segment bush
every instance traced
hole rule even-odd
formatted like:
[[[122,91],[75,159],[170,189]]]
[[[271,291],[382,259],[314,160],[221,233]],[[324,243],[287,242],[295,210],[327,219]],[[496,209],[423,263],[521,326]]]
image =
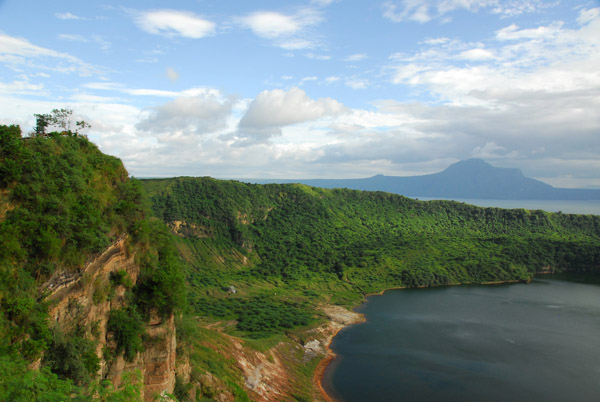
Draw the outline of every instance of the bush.
[[[144,324],[141,316],[134,307],[130,307],[123,309],[111,310],[107,326],[107,331],[112,332],[116,343],[116,354],[122,353],[127,361],[133,361],[137,353],[143,350],[142,336],[144,332]]]
[[[100,360],[97,356],[94,342],[73,334],[69,335],[65,335],[58,330],[54,332],[54,337],[44,357],[44,365],[48,367],[62,379],[70,379],[79,385],[86,384],[93,378],[100,368]]]

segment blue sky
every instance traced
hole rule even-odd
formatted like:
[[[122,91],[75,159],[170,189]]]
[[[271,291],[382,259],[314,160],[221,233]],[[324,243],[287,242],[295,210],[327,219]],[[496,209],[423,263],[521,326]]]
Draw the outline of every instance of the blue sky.
[[[422,0],[359,1],[341,0],[267,1],[69,1],[35,2],[0,0],[0,124],[20,124],[25,132],[33,130],[33,113],[46,113],[55,108],[69,108],[93,126],[87,135],[105,152],[121,157],[130,173],[138,177],[183,175],[228,178],[341,178],[434,173],[461,159],[480,157],[496,166],[521,168],[525,174],[561,187],[600,187],[600,2],[595,0]]]

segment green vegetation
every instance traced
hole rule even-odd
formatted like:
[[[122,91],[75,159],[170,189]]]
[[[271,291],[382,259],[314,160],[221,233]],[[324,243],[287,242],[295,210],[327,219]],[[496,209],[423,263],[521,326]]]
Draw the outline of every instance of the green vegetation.
[[[389,288],[508,281],[528,281],[537,272],[598,272],[600,268],[600,217],[478,207],[447,201],[422,202],[387,193],[321,189],[298,185],[257,185],[203,178],[143,179],[142,184],[149,195],[153,210],[177,235],[177,248],[184,259],[192,314],[211,320],[226,333],[245,339],[246,345],[260,351],[271,350],[285,335],[289,339],[302,339],[311,325],[322,319],[317,312],[317,306],[324,303],[354,306],[366,295]],[[185,343],[194,367],[210,373],[228,384],[237,383],[230,363],[217,352],[225,340],[213,331],[197,328],[191,338],[206,340],[201,345],[192,341]],[[311,399],[312,378],[318,359],[307,362],[290,350],[298,399]],[[208,386],[204,391],[209,397],[214,392]],[[204,377],[196,376],[197,382],[202,383]]]
[[[239,298],[217,299],[204,298],[196,300],[195,310],[198,314],[220,318],[237,320],[237,329],[250,333],[251,337],[258,338],[278,333],[283,333],[288,329],[298,326],[305,326],[313,321],[312,313],[306,305],[299,305],[288,302],[282,302],[266,297],[253,297],[251,298]]]
[[[113,333],[114,338],[117,344],[116,353],[123,353],[126,361],[133,361],[137,353],[143,350],[142,339],[143,329],[143,322],[141,316],[134,307],[123,309],[111,310],[107,326],[108,330]]]
[[[92,395],[88,389],[79,387],[96,384],[100,360],[96,355],[97,330],[92,323],[87,334],[84,326],[77,324],[76,330],[66,332],[50,323],[45,295],[40,293],[40,286],[56,276],[71,278],[80,278],[85,266],[118,239],[127,238],[127,247],[138,259],[140,273],[135,286],[125,271],[114,272],[107,281],[97,280],[93,285],[92,303],[97,304],[111,299],[119,285],[125,289],[126,307],[111,311],[108,327],[117,345],[116,350],[108,352],[107,356],[121,353],[130,361],[143,346],[144,324],[153,310],[163,315],[183,309],[185,302],[185,284],[182,278],[181,263],[168,228],[157,220],[150,219],[143,189],[138,181],[130,180],[120,160],[103,154],[88,139],[68,130],[70,114],[59,114],[52,123],[68,129],[61,133],[54,132],[30,138],[22,138],[19,126],[0,126],[0,355],[11,358],[0,362],[3,379],[0,394],[1,400],[66,400],[76,393],[83,397]],[[41,360],[42,370],[30,374],[26,366]],[[69,311],[76,315],[81,307],[75,299],[69,303]],[[120,395],[121,390],[108,391],[104,385],[92,392]]]
[[[104,155],[86,139],[75,135],[62,136],[50,134],[48,138],[21,139],[19,127],[3,125],[0,129],[0,168],[3,173],[0,185],[1,202],[0,211],[0,302],[2,306],[2,321],[9,347],[18,349],[27,360],[34,361],[54,341],[48,328],[45,305],[39,301],[37,285],[50,277],[56,270],[76,272],[89,259],[104,249],[131,225],[136,217],[135,211],[120,208],[122,194],[128,192],[130,186],[125,169],[117,158]],[[141,210],[141,206],[137,205],[133,209]]]
[[[310,400],[313,374],[319,359],[304,362],[301,348],[295,349],[324,318],[317,308],[321,304],[357,305],[367,294],[389,288],[506,281],[528,281],[535,272],[598,272],[600,268],[600,217],[478,207],[447,201],[422,202],[387,193],[321,189],[291,184],[257,185],[203,178],[181,178],[158,180],[130,180],[119,159],[104,155],[84,137],[69,131],[71,114],[58,110],[55,115],[40,115],[38,136],[23,139],[18,126],[0,126],[0,400],[138,400],[141,388],[139,376],[130,377],[119,390],[96,377],[101,363],[97,355],[99,324],[74,321],[74,328],[60,328],[49,321],[47,296],[39,292],[50,279],[60,277],[85,279],[84,268],[115,242],[126,238],[126,251],[140,269],[138,277],[121,268],[90,283],[90,302],[95,306],[117,299],[108,313],[108,337],[113,347],[106,347],[103,358],[109,363],[117,354],[132,362],[145,345],[145,325],[151,317],[176,315],[178,355],[188,355],[199,400],[211,400],[225,389],[236,400],[250,400],[231,351],[242,347],[265,354],[279,347],[293,378],[292,390],[297,400]],[[174,393],[183,400],[190,388],[179,379]],[[61,126],[66,131],[45,133],[50,124]],[[75,299],[69,309],[76,315],[79,308]],[[42,367],[37,371],[27,368],[38,361]]]
[[[256,281],[283,281],[283,286],[322,294],[312,282],[346,283],[355,291],[365,294],[396,286],[432,286],[459,283],[479,283],[530,279],[533,274],[549,267],[557,271],[591,271],[600,268],[600,218],[596,216],[555,214],[538,211],[481,208],[451,201],[421,202],[393,194],[347,190],[328,190],[292,184],[257,185],[203,178],[179,178],[141,181],[149,194],[155,214],[169,224],[179,222],[178,233],[186,239],[179,241],[191,262],[202,260],[202,265],[191,269],[188,275],[193,288],[192,298],[211,288]],[[237,255],[237,259],[216,261],[200,254],[205,253]],[[205,306],[198,311],[207,312]]]

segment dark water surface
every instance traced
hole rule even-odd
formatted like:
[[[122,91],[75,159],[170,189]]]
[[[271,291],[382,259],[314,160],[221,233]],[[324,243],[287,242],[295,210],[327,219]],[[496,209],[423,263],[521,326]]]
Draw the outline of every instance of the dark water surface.
[[[346,328],[333,339],[332,348],[340,357],[326,370],[323,386],[331,395],[345,402],[410,401],[600,401],[600,285],[541,278],[531,283],[493,286],[466,286],[388,291],[384,295],[371,297],[357,310],[365,314],[368,322]]]

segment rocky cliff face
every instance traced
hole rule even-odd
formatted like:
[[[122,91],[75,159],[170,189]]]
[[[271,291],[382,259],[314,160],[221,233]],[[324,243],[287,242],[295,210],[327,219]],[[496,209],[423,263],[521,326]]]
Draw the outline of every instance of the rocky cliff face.
[[[145,400],[152,401],[156,394],[172,393],[175,385],[176,334],[173,314],[164,319],[153,313],[146,325],[144,351],[137,354],[133,361],[128,362],[121,355],[110,358],[107,352],[115,349],[115,342],[107,329],[107,325],[111,310],[124,307],[128,303],[125,297],[126,287],[122,284],[117,285],[111,282],[111,273],[125,272],[129,283],[134,285],[139,275],[139,267],[135,262],[135,253],[129,253],[127,249],[127,237],[122,237],[112,244],[98,257],[86,265],[84,269],[78,272],[56,272],[42,288],[42,292],[47,294],[46,300],[50,302],[49,315],[52,321],[66,333],[77,329],[85,334],[87,338],[97,341],[96,355],[102,360],[99,375],[112,381],[116,387],[121,383],[123,372],[139,369],[143,376],[143,395]]]

